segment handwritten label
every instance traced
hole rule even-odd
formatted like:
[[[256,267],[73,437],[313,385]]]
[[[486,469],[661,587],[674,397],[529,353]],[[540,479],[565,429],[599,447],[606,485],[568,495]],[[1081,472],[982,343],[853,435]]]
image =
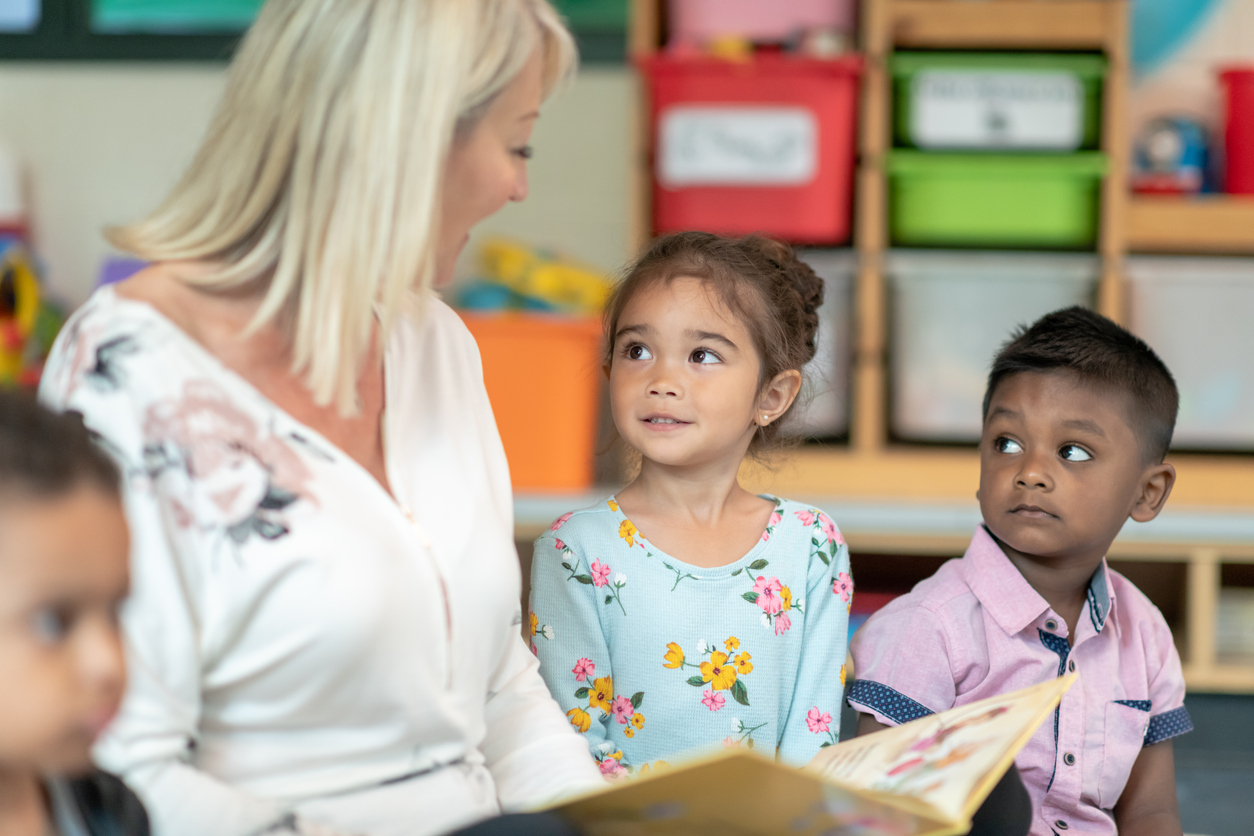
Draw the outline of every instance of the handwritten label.
[[[1061,72],[985,72],[933,70],[917,73],[912,83],[910,132],[913,143],[924,148],[1027,148],[1047,150],[1074,150],[1081,145],[1083,138],[1083,90],[1080,81],[1072,74]]]
[[[815,177],[818,161],[818,127],[814,115],[806,108],[778,106],[716,106],[686,105],[669,108],[662,113],[659,126],[657,172],[660,183],[665,187],[754,185],[789,186],[805,185]]]

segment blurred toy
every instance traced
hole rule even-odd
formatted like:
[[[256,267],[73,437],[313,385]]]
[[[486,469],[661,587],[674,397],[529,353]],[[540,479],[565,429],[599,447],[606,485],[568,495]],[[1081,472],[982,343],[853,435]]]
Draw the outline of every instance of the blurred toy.
[[[64,320],[62,314],[45,299],[34,265],[24,246],[16,240],[0,240],[0,386],[15,385],[33,387],[38,384],[44,361]]]
[[[1162,117],[1148,122],[1137,137],[1134,148],[1134,171],[1131,178],[1133,191],[1144,194],[1190,194],[1202,191],[1207,167],[1207,133],[1197,121],[1182,117]]]
[[[596,270],[520,243],[503,239],[492,239],[484,244],[480,253],[480,275],[476,280],[462,286],[457,297],[458,307],[470,310],[547,310],[574,314],[595,315],[601,312],[612,288],[609,278]]]

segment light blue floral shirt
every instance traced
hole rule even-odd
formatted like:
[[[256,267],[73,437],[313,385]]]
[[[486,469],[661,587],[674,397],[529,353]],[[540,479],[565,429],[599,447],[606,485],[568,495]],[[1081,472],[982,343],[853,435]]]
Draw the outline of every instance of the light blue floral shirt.
[[[613,497],[594,506],[564,515],[536,543],[532,567],[530,634],[544,679],[574,727],[583,733],[604,774],[651,770],[658,761],[671,761],[720,746],[742,746],[773,751],[786,763],[802,765],[838,738],[852,586],[847,547],[833,522],[815,508],[772,497],[776,507],[760,540],[746,556],[724,567],[704,568],[684,563],[655,548],[623,513]]]

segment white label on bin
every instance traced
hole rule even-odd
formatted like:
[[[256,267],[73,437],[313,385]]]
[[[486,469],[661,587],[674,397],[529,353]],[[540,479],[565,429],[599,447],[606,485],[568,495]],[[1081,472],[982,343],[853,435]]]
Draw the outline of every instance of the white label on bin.
[[[1073,74],[1062,72],[985,72],[933,70],[917,73],[912,84],[910,131],[914,144],[926,148],[998,147],[1073,150],[1082,145],[1084,97],[1081,83]]]
[[[657,169],[661,185],[672,188],[699,185],[770,185],[793,186],[810,182],[816,174],[818,129],[814,115],[806,108],[773,106],[677,106],[666,109],[660,116]]]

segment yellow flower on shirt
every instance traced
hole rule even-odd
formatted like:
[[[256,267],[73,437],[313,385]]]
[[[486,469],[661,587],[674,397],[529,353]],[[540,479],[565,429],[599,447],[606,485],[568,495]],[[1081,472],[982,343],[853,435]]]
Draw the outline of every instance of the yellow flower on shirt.
[[[671,642],[667,644],[667,650],[664,655],[665,662],[663,667],[674,669],[678,669],[683,666],[685,659],[684,651],[676,642]]]
[[[842,664],[840,671],[840,682],[843,688],[845,684],[846,678],[846,665]]]
[[[791,610],[792,606],[792,593],[788,586],[782,586],[780,592],[780,596],[782,599],[782,611],[787,612]]]
[[[612,677],[602,677],[595,680],[588,694],[589,708],[598,708],[608,715],[611,711],[611,701],[613,697],[613,686]]]
[[[646,763],[637,770],[637,776],[640,777],[656,772],[660,772],[669,768],[670,764],[663,760],[658,760],[651,763]]]
[[[607,500],[608,506],[612,512],[618,512],[619,507],[616,501],[612,499]]]
[[[534,637],[537,635],[538,621],[538,617],[534,612],[530,612],[529,617],[529,623],[530,635]]]
[[[740,644],[739,639],[733,636],[725,640],[724,645],[726,650],[730,652],[739,648]]]
[[[645,718],[643,714],[639,712],[635,712],[632,716],[630,721],[632,725],[634,725],[636,729],[641,729],[645,723]]]
[[[565,714],[570,720],[572,726],[582,733],[587,732],[590,727],[591,721],[590,715],[586,712],[579,708],[573,708]]]
[[[638,534],[638,530],[630,520],[623,520],[619,528],[619,535],[627,544],[630,547],[635,545],[634,537]]]
[[[624,728],[624,735],[628,738],[634,738],[635,730],[630,724]]]
[[[710,660],[700,664],[700,668],[704,682],[710,683],[714,691],[730,689],[735,682],[737,677],[735,666],[727,664],[729,655],[718,650],[710,654]]]
[[[747,652],[743,652],[735,657],[735,665],[737,670],[740,675],[745,675],[753,671],[753,665],[751,661],[751,655]]]

